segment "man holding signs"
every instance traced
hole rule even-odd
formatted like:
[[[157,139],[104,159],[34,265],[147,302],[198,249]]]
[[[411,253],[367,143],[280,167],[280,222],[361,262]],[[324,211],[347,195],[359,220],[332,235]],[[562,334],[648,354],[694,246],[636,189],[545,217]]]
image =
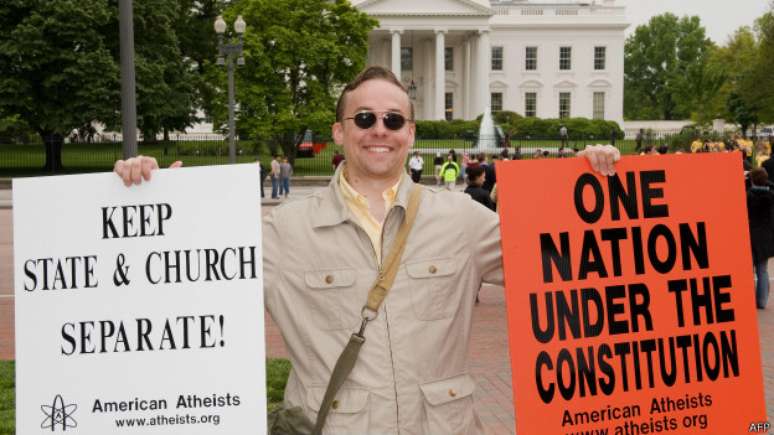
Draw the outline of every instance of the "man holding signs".
[[[421,188],[415,220],[397,264],[393,281],[384,285],[387,295],[375,311],[371,309],[369,289],[378,278],[389,274],[393,248],[400,245],[401,227],[411,214],[411,196],[414,186],[403,167],[414,140],[414,110],[406,91],[392,73],[380,67],[369,67],[344,89],[338,104],[333,133],[336,142],[344,147],[346,158],[327,189],[305,199],[277,206],[263,223],[264,280],[267,306],[289,347],[293,368],[285,393],[285,406],[298,407],[314,422],[322,406],[328,417],[323,428],[330,433],[472,434],[482,431],[471,400],[476,385],[468,373],[467,354],[474,300],[482,282],[502,283],[502,268],[498,217],[464,195]],[[350,374],[340,379],[341,386],[333,400],[326,400],[326,390],[343,349],[354,334],[364,342]],[[152,159],[138,158],[116,163],[116,172],[129,184],[147,180],[157,164]],[[587,155],[595,169],[604,174],[612,173],[618,150],[601,146],[592,148]]]

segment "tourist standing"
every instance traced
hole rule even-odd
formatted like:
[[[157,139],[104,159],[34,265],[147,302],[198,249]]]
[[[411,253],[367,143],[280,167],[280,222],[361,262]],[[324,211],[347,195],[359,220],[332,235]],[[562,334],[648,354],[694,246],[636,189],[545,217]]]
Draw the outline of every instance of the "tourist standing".
[[[424,163],[423,159],[418,151],[415,151],[412,157],[409,161],[409,167],[412,180],[416,183],[420,183],[423,170]]]
[[[280,172],[280,168],[279,155],[275,155],[271,162],[271,170],[270,177],[271,175],[272,192],[271,199],[277,199],[279,198],[278,194],[280,181],[279,182]]]
[[[280,165],[280,195],[284,195],[287,199],[289,192],[289,184],[290,178],[293,173],[293,169],[289,162],[287,158],[283,158],[282,162]]]

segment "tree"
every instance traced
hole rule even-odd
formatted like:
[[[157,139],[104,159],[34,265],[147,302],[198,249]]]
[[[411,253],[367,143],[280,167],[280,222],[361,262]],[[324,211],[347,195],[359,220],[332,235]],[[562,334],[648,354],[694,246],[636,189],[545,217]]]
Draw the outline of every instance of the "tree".
[[[133,0],[133,9],[137,110],[137,126],[145,141],[153,141],[158,133],[184,129],[195,123],[196,99],[196,79],[190,59],[184,56],[177,33],[179,21],[186,21],[187,15],[182,9],[181,0]],[[110,43],[115,62],[119,62],[120,51],[118,33],[118,0],[111,0],[110,8],[114,15],[112,25],[105,29],[105,37]],[[115,117],[109,125],[115,128],[120,127],[120,117]]]
[[[72,130],[88,124],[95,120],[111,118],[118,106],[118,68],[109,50],[102,32],[114,14],[103,0],[4,0],[0,5],[0,63],[0,112],[15,114],[42,138],[46,151],[46,170],[55,171],[62,167],[61,152],[64,139]]]
[[[208,115],[214,112],[213,105],[216,92],[215,82],[208,79],[207,70],[217,56],[217,39],[213,26],[217,16],[221,14],[224,8],[224,0],[179,0],[180,17],[176,22],[176,33],[179,39],[182,55],[189,61],[192,68],[191,80],[195,90],[195,105],[203,109]]]
[[[244,0],[225,10],[226,22],[233,22],[237,15],[242,15],[247,24],[244,45],[245,65],[237,69],[237,92],[239,107],[238,131],[245,132],[268,143],[273,150],[280,148],[292,163],[296,154],[296,149],[307,129],[327,133],[335,119],[334,108],[338,91],[363,68],[367,50],[368,33],[376,25],[375,21],[355,8],[346,0],[329,1],[321,0]],[[220,109],[214,113],[216,124],[225,124],[225,93],[226,85],[224,68],[209,72],[221,84],[217,97]]]
[[[757,111],[755,102],[743,90],[746,86],[756,65],[758,56],[758,46],[755,35],[749,27],[743,26],[738,29],[729,39],[726,45],[717,49],[709,62],[709,69],[721,71],[724,78],[724,82],[717,93],[716,101],[722,102],[721,110],[717,110],[717,116],[734,121],[742,127],[744,133],[749,126],[757,123]]]
[[[698,17],[684,17],[679,19],[673,14],[668,13],[651,18],[647,25],[638,26],[634,34],[627,39],[625,46],[625,102],[624,106],[625,116],[630,119],[682,119],[690,117],[700,102],[708,100],[713,88],[718,87],[718,77],[708,74],[706,65],[713,46],[712,42],[708,39]]]
[[[771,79],[771,73],[774,69],[774,0],[768,12],[756,20],[756,34],[758,38],[757,55],[754,63],[748,74],[740,85],[740,92],[745,100],[758,109],[758,116],[761,122],[768,123],[774,123],[774,83]]]

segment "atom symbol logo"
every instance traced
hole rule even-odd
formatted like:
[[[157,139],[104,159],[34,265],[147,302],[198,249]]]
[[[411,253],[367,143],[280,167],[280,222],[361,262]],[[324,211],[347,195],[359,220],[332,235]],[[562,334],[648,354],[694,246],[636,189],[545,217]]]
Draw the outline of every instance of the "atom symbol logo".
[[[47,405],[41,405],[41,409],[46,418],[41,424],[41,429],[48,429],[50,428],[53,433],[60,426],[63,432],[70,428],[77,428],[77,423],[71,415],[77,410],[77,404],[65,404],[61,395],[57,394],[55,397],[51,406]]]

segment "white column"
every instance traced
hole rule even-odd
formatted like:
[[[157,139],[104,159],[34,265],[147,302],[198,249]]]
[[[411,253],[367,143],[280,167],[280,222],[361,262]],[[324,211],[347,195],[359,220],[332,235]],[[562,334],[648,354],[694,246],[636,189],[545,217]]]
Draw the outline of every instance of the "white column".
[[[390,61],[391,41],[388,39],[384,39],[381,41],[381,45],[380,58],[379,65],[386,68],[390,65]]]
[[[391,32],[392,37],[391,50],[392,55],[391,58],[391,69],[399,81],[401,80],[401,36],[402,30],[393,29]]]
[[[423,46],[423,88],[422,92],[423,98],[423,119],[428,120],[434,119],[433,84],[433,58],[430,56],[433,51],[433,41],[430,39],[425,39]]]
[[[462,82],[463,90],[461,98],[462,98],[462,119],[470,119],[470,101],[471,95],[470,90],[472,81],[471,80],[471,42],[469,36],[465,38],[463,45],[463,77]]]
[[[445,120],[445,37],[446,29],[438,29],[434,31],[436,36],[435,88],[435,102],[434,119]]]
[[[491,68],[491,49],[489,33],[489,29],[483,29],[478,32],[479,34],[477,52],[478,56],[477,93],[478,94],[477,103],[472,117],[476,117],[484,112],[486,107],[490,107],[489,76]]]

